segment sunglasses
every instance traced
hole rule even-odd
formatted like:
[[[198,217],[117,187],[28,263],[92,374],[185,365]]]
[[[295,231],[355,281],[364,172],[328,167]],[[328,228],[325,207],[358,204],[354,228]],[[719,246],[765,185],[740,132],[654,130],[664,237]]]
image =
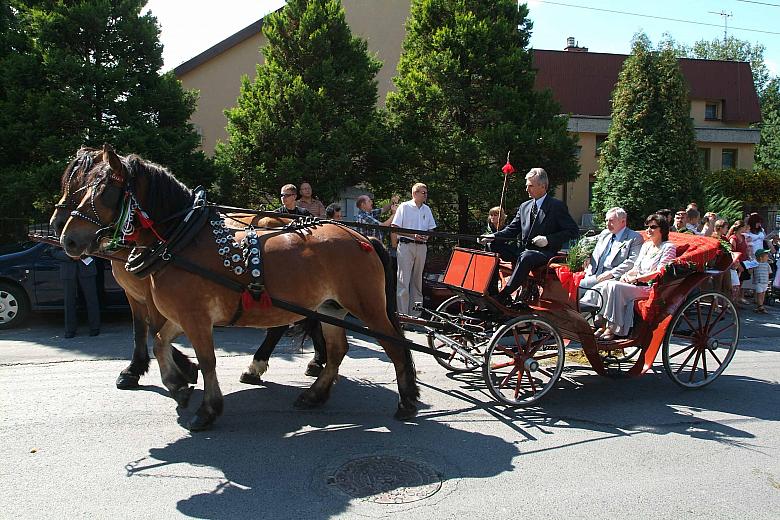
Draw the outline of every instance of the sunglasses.
[[[654,230],[659,228],[661,226],[657,225],[649,225],[648,224],[647,229],[651,229]]]
[[[291,196],[295,196],[295,194],[293,193],[281,193],[280,196],[282,198],[290,197]]]

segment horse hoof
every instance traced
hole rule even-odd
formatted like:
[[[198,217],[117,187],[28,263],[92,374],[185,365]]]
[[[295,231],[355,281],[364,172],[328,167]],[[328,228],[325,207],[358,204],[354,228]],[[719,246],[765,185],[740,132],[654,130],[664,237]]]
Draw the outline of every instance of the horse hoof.
[[[260,376],[247,372],[243,372],[240,377],[239,381],[242,383],[254,385],[263,385],[263,382]]]
[[[119,389],[135,389],[139,387],[140,376],[132,373],[122,371],[116,381],[116,387]]]
[[[191,363],[187,370],[185,376],[189,384],[196,384],[198,380],[199,367],[196,363]]]
[[[209,429],[213,424],[217,416],[213,414],[203,414],[199,411],[189,422],[187,426],[190,431],[203,431]]]
[[[314,377],[318,377],[321,373],[324,368],[323,365],[315,361],[312,361],[308,363],[305,373],[306,376]]]
[[[393,417],[397,420],[406,421],[412,419],[416,416],[418,411],[416,406],[412,404],[405,404],[399,403],[397,410]]]
[[[298,397],[294,403],[294,407],[298,409],[311,409],[316,408],[322,405],[325,401],[315,399],[311,394],[304,392]]]
[[[177,402],[177,406],[183,408],[187,408],[191,394],[193,393],[194,387],[184,386],[172,392],[172,396],[175,400]]]

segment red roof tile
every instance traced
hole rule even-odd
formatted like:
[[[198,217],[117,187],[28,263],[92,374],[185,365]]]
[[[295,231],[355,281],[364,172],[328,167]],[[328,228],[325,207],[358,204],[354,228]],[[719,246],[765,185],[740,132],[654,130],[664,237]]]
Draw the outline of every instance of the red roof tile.
[[[537,89],[549,88],[564,112],[576,115],[611,116],[611,95],[626,55],[542,50],[534,50],[534,66],[538,70],[535,83]],[[723,100],[723,121],[728,122],[757,122],[761,120],[760,110],[749,63],[741,62],[692,59],[679,59],[681,70],[689,86],[691,99]]]

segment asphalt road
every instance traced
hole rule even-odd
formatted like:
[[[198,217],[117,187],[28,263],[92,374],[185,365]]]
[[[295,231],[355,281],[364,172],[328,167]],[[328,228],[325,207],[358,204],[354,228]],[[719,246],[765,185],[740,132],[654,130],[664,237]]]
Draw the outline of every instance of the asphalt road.
[[[705,389],[685,392],[666,378],[659,361],[653,372],[633,381],[602,378],[584,370],[575,370],[534,409],[511,411],[493,402],[478,375],[450,376],[429,357],[416,355],[423,402],[417,421],[402,424],[392,418],[397,397],[392,366],[375,344],[355,336],[330,400],[321,410],[299,412],[291,406],[298,393],[312,382],[303,373],[312,348],[287,337],[276,352],[264,386],[246,386],[237,381],[264,332],[251,330],[217,329],[218,371],[226,408],[213,430],[192,435],[182,425],[196,409],[203,392],[196,390],[187,410],[178,410],[161,384],[155,361],[140,390],[118,391],[113,383],[131,353],[130,322],[114,317],[99,337],[61,338],[61,316],[39,316],[22,329],[0,332],[0,481],[0,518],[238,518],[402,517],[406,519],[552,518],[777,519],[780,515],[780,307],[775,306],[766,317],[743,311],[743,336],[738,353],[723,377]],[[371,496],[349,496],[338,483],[355,460],[401,461],[430,471],[422,477],[428,497],[402,504],[382,504]]]

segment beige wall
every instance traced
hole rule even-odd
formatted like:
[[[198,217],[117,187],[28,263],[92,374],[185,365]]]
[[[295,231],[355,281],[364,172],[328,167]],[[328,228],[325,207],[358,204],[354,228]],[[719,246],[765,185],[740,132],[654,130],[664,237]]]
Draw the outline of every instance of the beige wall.
[[[256,77],[256,64],[265,60],[259,50],[268,40],[261,34],[256,34],[218,56],[205,62],[187,73],[179,77],[185,89],[193,89],[199,92],[198,107],[190,119],[201,134],[203,150],[209,155],[213,154],[217,140],[227,140],[227,134],[225,129],[227,122],[223,110],[234,106],[240,92],[241,77],[246,74],[251,78]]]
[[[191,121],[202,134],[202,149],[209,155],[213,154],[216,143],[227,139],[225,110],[235,105],[239,94],[241,77],[247,74],[251,80],[256,77],[256,66],[264,59],[259,49],[268,42],[264,35],[258,33],[207,61],[179,77],[185,89],[199,90],[199,101]],[[395,74],[401,50],[400,43],[405,37],[405,23],[410,10],[410,0],[342,0],[348,22],[354,35],[367,40],[369,50],[384,63],[377,77],[378,85],[379,103],[383,105],[388,91],[393,87],[392,78]]]
[[[695,99],[691,101],[691,117],[694,121],[694,126],[701,127],[721,127],[744,128],[749,127],[749,124],[745,122],[738,122],[730,121],[726,123],[722,120],[723,110],[722,100],[701,100]],[[714,103],[718,105],[718,120],[705,120],[705,108],[708,103]]]
[[[754,144],[730,143],[711,143],[713,142],[701,143],[697,143],[697,148],[706,148],[710,150],[710,170],[714,171],[722,169],[722,153],[723,149],[737,149],[737,168],[744,169],[752,169],[754,162]]]

